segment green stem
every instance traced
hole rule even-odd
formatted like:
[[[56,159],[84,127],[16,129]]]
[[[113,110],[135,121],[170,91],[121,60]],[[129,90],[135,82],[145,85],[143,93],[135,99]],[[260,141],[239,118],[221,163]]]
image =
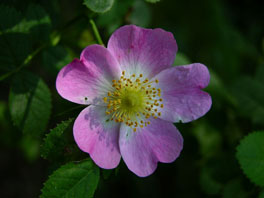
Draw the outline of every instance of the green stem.
[[[104,44],[102,40],[96,25],[94,21],[92,20],[94,19],[90,19],[89,21],[91,25],[95,36],[99,44],[104,46]]]
[[[27,57],[20,66],[19,66],[15,69],[7,73],[2,75],[1,77],[0,75],[0,81],[2,81],[14,74],[18,72],[24,67],[39,53],[46,45],[47,44],[44,44],[38,48],[33,52],[27,56]]]

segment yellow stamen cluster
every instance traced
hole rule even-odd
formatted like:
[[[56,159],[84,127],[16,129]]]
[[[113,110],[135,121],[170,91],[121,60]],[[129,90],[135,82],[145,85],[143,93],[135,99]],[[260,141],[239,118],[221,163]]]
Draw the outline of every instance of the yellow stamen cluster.
[[[160,83],[157,79],[151,81],[147,78],[143,79],[143,74],[138,74],[140,75],[133,74],[130,76],[126,76],[124,70],[119,80],[112,80],[112,90],[108,92],[106,97],[103,98],[103,100],[107,105],[107,109],[106,114],[110,116],[110,120],[114,120],[116,122],[122,122],[133,129],[133,131],[136,131],[138,127],[142,128],[150,124],[150,121],[148,121],[148,118],[152,117],[156,118],[162,114],[157,110],[163,107],[161,95],[161,89],[159,88],[152,87],[152,83]]]

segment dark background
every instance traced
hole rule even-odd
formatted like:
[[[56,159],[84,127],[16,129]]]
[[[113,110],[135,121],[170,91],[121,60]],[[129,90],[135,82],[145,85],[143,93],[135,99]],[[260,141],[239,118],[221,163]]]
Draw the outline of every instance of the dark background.
[[[32,60],[27,69],[39,75],[48,85],[52,94],[52,114],[45,132],[48,133],[50,128],[54,128],[58,122],[71,118],[75,118],[83,108],[62,99],[55,90],[55,83],[56,75],[60,68],[79,55],[84,47],[96,42],[88,19],[93,17],[105,44],[113,31],[123,25],[131,23],[148,28],[162,28],[173,33],[178,45],[179,50],[176,56],[175,65],[185,64],[193,62],[200,62],[208,66],[211,76],[211,82],[206,91],[211,94],[213,102],[211,110],[203,117],[191,123],[176,125],[184,137],[184,148],[179,158],[171,164],[159,164],[155,173],[146,178],[139,178],[127,169],[123,161],[115,171],[102,171],[99,185],[94,197],[135,197],[139,198],[152,197],[177,197],[181,198],[198,197],[248,198],[257,197],[261,189],[249,181],[240,168],[235,155],[237,146],[242,137],[253,131],[264,129],[264,88],[263,84],[264,72],[264,2],[244,0],[237,1],[217,0],[162,0],[155,4],[147,3],[142,0],[117,0],[110,11],[100,15],[93,13],[85,6],[81,0],[55,0],[29,1],[1,0],[0,4],[12,7],[23,14],[31,3],[37,4],[43,7],[51,19],[51,32],[60,32],[61,37],[57,45],[64,50],[60,53],[56,53],[55,59],[45,58],[45,48]],[[21,131],[13,125],[10,116],[8,102],[11,77],[1,81],[0,111],[0,198],[6,198],[21,197],[25,198],[38,197],[44,182],[53,171],[61,165],[69,161],[82,159],[88,156],[80,151],[73,142],[72,129],[68,129],[66,137],[69,146],[64,151],[63,155],[47,160],[41,158],[39,152],[43,137],[36,139],[24,137]],[[32,48],[37,48],[41,43],[32,44]]]

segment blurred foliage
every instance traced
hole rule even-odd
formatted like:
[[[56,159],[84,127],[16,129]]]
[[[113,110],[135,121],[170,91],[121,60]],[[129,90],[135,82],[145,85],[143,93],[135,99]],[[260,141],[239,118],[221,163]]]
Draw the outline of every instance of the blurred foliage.
[[[102,197],[179,197],[183,198],[196,197],[228,198],[235,197],[243,198],[264,197],[263,182],[263,132],[254,132],[264,130],[264,2],[250,1],[205,0],[199,1],[189,0],[185,1],[165,0],[57,0],[53,1],[49,0],[1,0],[0,7],[0,149],[1,156],[0,171],[1,176],[0,197],[38,197],[81,197]],[[146,178],[139,178],[129,171],[123,162],[114,170],[100,170],[89,159],[81,161],[89,156],[79,150],[72,135],[72,123],[84,106],[73,104],[61,98],[56,92],[55,83],[58,71],[76,57],[78,58],[82,49],[91,44],[98,43],[98,36],[91,25],[91,21],[96,24],[105,46],[112,32],[123,25],[132,23],[147,28],[162,28],[173,33],[178,45],[178,52],[174,61],[175,66],[189,64],[193,62],[201,62],[209,68],[211,80],[206,90],[212,96],[213,102],[212,108],[206,116],[194,122],[186,124],[176,124],[185,139],[184,148],[180,158],[170,164],[160,164],[154,174]]]
[[[264,143],[263,145],[264,139],[264,131],[260,131],[262,132],[254,132],[250,134],[242,140],[241,140],[240,144],[237,148],[237,157],[241,167],[243,171],[249,178],[252,181],[256,184],[263,187],[264,185]]]

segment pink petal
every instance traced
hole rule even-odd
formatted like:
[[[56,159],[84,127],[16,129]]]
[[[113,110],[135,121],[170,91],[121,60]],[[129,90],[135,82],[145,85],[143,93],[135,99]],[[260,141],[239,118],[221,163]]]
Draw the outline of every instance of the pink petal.
[[[81,55],[81,60],[76,59],[62,69],[59,73],[57,77],[56,83],[56,87],[59,94],[64,98],[70,101],[81,104],[101,104],[103,96],[105,95],[110,88],[112,79],[117,78],[120,73],[120,69],[117,63],[107,49],[99,45],[91,45],[84,49]]]
[[[73,130],[74,134],[74,138],[77,144],[81,150],[90,154],[90,156],[96,164],[102,168],[109,169],[115,168],[119,163],[121,158],[119,149],[118,140],[119,134],[120,124],[112,121],[107,121],[109,118],[105,114],[105,107],[99,106],[95,106],[91,105],[83,110],[79,115],[76,120],[74,124]]]
[[[172,34],[161,29],[146,29],[138,27],[134,25],[128,25],[122,27],[113,33],[108,43],[108,50],[112,53],[119,63],[122,70],[128,71],[130,75],[133,73],[137,74],[142,73],[146,77],[150,78],[152,77],[164,69],[169,68],[173,64],[176,52],[177,52],[177,45],[175,40]]]
[[[161,91],[164,107],[162,110],[160,107],[159,111],[161,111],[161,119],[173,122],[188,122],[196,119],[202,116],[208,112],[211,107],[212,102],[211,98],[209,94],[201,90],[201,89],[206,87],[208,85],[210,78],[209,72],[206,66],[197,63],[184,66],[179,66],[167,69],[158,74],[155,78],[159,80],[158,88],[161,88]]]
[[[153,173],[157,166],[158,161],[162,162],[167,163],[173,162],[179,155],[182,149],[183,145],[183,139],[180,133],[172,123],[159,119],[149,119],[151,123],[146,127],[141,128],[134,132],[133,133],[132,129],[124,124],[121,125],[119,142],[121,155],[129,169],[137,175],[141,177],[147,176]]]

